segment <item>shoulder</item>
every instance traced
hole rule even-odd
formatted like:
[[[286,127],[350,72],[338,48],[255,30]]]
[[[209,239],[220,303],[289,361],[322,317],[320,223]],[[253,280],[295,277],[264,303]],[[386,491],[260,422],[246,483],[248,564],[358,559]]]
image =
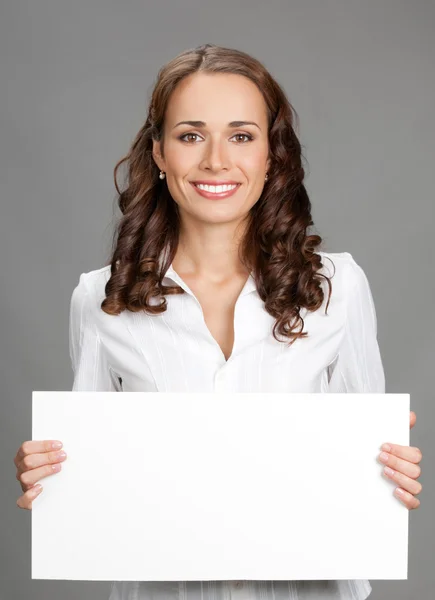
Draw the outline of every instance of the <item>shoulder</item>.
[[[322,268],[319,272],[330,278],[333,297],[339,301],[346,310],[349,305],[355,306],[362,302],[370,304],[372,296],[369,281],[363,268],[350,252],[317,252],[321,255],[322,261]],[[327,281],[322,278],[322,285],[327,292],[328,290]]]
[[[321,255],[322,263],[322,272],[329,276],[335,276],[335,272],[338,278],[343,280],[347,287],[352,287],[362,280],[367,279],[363,269],[350,252],[330,252],[318,251],[317,254]]]
[[[105,296],[105,286],[111,275],[111,269],[110,265],[106,265],[106,266],[86,272],[81,273],[77,282],[72,292],[71,301],[71,307],[74,309],[81,308],[81,309],[85,308],[89,310],[101,303]]]

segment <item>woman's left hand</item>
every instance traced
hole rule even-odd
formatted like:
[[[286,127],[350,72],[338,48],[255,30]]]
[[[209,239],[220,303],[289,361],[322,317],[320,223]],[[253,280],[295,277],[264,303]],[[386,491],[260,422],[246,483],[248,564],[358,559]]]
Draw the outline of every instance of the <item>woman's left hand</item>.
[[[399,485],[394,491],[395,496],[409,509],[417,509],[420,505],[420,500],[414,497],[422,492],[422,484],[415,480],[421,475],[421,469],[418,465],[422,459],[422,453],[419,448],[388,443],[381,446],[384,452],[379,455],[380,461],[385,465],[384,472],[387,477]],[[410,428],[412,429],[416,422],[416,414],[411,411],[410,416]]]

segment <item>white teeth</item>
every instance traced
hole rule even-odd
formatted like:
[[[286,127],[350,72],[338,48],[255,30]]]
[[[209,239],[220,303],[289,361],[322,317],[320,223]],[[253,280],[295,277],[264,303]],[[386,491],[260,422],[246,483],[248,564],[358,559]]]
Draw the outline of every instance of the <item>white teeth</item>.
[[[217,186],[201,184],[195,184],[197,188],[213,193],[220,193],[231,190],[237,187],[237,183],[236,185],[219,185]]]

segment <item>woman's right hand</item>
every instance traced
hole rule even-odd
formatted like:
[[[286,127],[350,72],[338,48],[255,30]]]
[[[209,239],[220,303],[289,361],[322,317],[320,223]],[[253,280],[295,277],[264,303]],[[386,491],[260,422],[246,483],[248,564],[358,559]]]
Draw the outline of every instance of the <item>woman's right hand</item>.
[[[54,440],[45,440],[41,441],[29,440],[22,443],[15,456],[14,463],[17,469],[16,477],[19,482],[24,493],[17,500],[17,506],[20,508],[31,510],[32,506],[32,502],[39,494],[42,490],[42,486],[37,483],[40,479],[53,474],[61,470],[61,462],[66,459],[66,453],[61,450],[63,444]]]

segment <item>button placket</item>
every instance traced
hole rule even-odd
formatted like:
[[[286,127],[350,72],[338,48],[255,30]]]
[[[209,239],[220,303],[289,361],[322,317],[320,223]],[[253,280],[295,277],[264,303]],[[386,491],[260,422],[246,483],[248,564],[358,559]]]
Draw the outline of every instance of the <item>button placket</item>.
[[[214,385],[215,391],[225,391],[226,367],[222,367],[216,372],[215,376],[215,380]]]

